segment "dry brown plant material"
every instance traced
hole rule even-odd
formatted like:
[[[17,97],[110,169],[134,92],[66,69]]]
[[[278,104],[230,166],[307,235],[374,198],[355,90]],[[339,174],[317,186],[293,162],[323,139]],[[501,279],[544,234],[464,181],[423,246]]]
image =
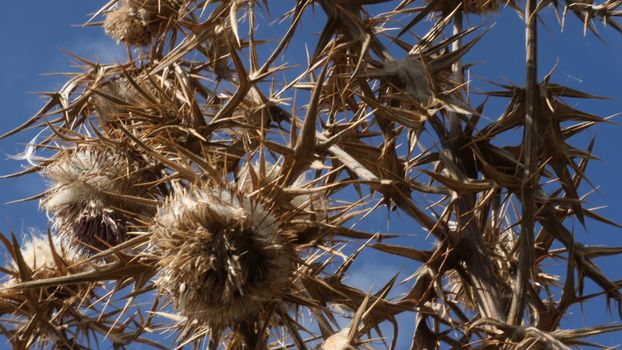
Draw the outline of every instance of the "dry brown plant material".
[[[75,320],[70,310],[82,301],[89,300],[93,295],[92,290],[87,284],[55,285],[39,288],[23,290],[14,286],[22,282],[66,276],[72,274],[81,273],[92,269],[92,264],[83,261],[77,253],[69,247],[65,246],[60,238],[37,233],[26,239],[22,246],[10,244],[4,236],[0,237],[5,245],[11,252],[9,263],[3,270],[7,271],[9,278],[0,285],[0,317],[8,332],[14,336],[9,339],[13,348],[23,348],[53,344],[62,345],[68,345],[72,343],[62,329],[62,325]]]
[[[51,215],[54,227],[58,234],[85,252],[103,250],[128,240],[128,233],[132,220],[132,216],[150,215],[150,209],[131,201],[132,196],[141,198],[147,195],[149,187],[143,184],[154,179],[154,171],[140,156],[109,148],[101,148],[97,146],[85,146],[59,153],[42,172],[49,180],[51,186],[41,201],[41,207]]]
[[[270,302],[279,300],[289,289],[296,261],[292,238],[273,214],[261,203],[247,198],[246,194],[234,192],[206,184],[195,188],[184,189],[178,188],[159,210],[155,220],[151,242],[159,258],[160,275],[156,283],[160,289],[169,295],[182,315],[212,326],[232,325],[255,316]]]
[[[122,78],[116,77],[105,83],[91,97],[91,104],[94,110],[100,124],[104,125],[112,121],[122,113],[127,113],[126,106],[132,106],[141,105],[142,100],[140,95],[134,86],[129,83],[127,78]]]
[[[20,267],[28,271],[27,275],[29,279],[41,279],[60,276],[72,272],[77,272],[84,269],[77,254],[69,248],[63,247],[60,237],[53,237],[51,241],[47,236],[39,234],[35,234],[27,240],[20,249],[21,263],[12,260],[8,268],[13,271],[8,281],[4,282],[3,287],[9,287],[16,283],[22,282],[25,276],[20,274]],[[18,291],[11,289],[4,289],[0,294],[5,296]]]
[[[148,45],[158,33],[174,13],[177,6],[174,1],[160,0],[119,0],[115,8],[106,14],[104,25],[105,32],[112,38],[118,42],[122,41],[130,45],[137,45],[141,46]]]
[[[485,14],[491,12],[495,12],[499,10],[500,6],[503,6],[504,2],[503,0],[425,0],[433,6],[435,11],[441,11],[447,13],[451,12],[460,6],[459,11],[466,13],[480,14]]]
[[[589,344],[590,336],[622,331],[622,327],[606,325],[564,330],[562,321],[573,307],[602,297],[622,308],[620,284],[598,268],[602,257],[620,256],[622,248],[587,246],[571,228],[594,221],[617,225],[586,205],[587,169],[594,157],[593,142],[585,146],[576,137],[608,119],[579,110],[575,99],[590,99],[591,95],[557,83],[552,73],[538,81],[537,31],[543,10],[577,14],[586,30],[596,32],[592,22],[600,19],[617,31],[620,2],[556,1],[543,8],[535,1],[331,1],[169,1],[111,0],[97,13],[107,34],[128,46],[126,63],[103,64],[76,57],[82,66],[34,117],[2,137],[33,128],[44,128],[22,156],[34,166],[14,175],[37,172],[48,178],[51,188],[41,196],[41,205],[52,217],[52,236],[89,256],[86,265],[60,254],[51,260],[40,243],[21,248],[17,239],[0,236],[14,263],[2,268],[11,281],[0,300],[4,320],[13,326],[0,329],[16,349],[42,342],[68,348],[107,346],[195,347],[212,349],[327,349],[406,348],[398,339],[412,339],[410,349],[467,348],[564,348]],[[480,39],[500,27],[469,27],[469,16],[495,15],[506,6],[520,12],[527,42],[507,43],[526,48],[525,87],[502,83],[484,98],[474,93],[479,82],[466,74],[473,61],[486,60],[476,48]],[[403,269],[373,277],[373,285],[356,286],[351,272],[365,263],[370,247],[382,256],[373,266],[398,256]],[[405,236],[362,229],[380,213],[393,223],[403,219]],[[414,321],[412,334],[406,334],[398,315]],[[489,110],[488,98],[506,102],[503,110]],[[302,28],[319,26],[315,37]],[[563,264],[562,271],[551,272],[551,264]],[[505,136],[522,135],[518,143]]]

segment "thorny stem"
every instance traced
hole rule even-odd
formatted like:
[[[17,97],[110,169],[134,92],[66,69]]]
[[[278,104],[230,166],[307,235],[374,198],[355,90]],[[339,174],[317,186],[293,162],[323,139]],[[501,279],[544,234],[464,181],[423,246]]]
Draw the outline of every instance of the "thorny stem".
[[[525,302],[533,259],[533,249],[535,218],[536,213],[535,192],[536,183],[534,175],[536,171],[537,150],[536,137],[536,117],[538,93],[537,70],[537,15],[536,0],[528,0],[525,11],[526,25],[526,110],[524,123],[523,146],[525,168],[523,174],[522,186],[521,190],[523,207],[521,223],[521,233],[519,239],[518,261],[519,261],[518,271],[514,285],[512,301],[508,317],[508,321],[515,325],[519,325],[523,317]]]
[[[483,239],[481,230],[474,216],[475,197],[471,195],[460,195],[456,193],[457,207],[457,216],[461,233],[456,243],[462,259],[466,264],[472,276],[471,281],[473,285],[479,310],[486,317],[496,319],[503,318],[500,309],[500,298],[497,291],[497,286],[493,271],[493,267]],[[460,158],[460,148],[465,146],[456,141],[462,136],[462,127],[460,121],[460,115],[456,113],[449,114],[450,122],[450,133],[443,129],[438,122],[434,128],[445,149],[441,156],[444,166],[454,179],[461,181],[477,176],[468,169],[465,162],[470,161]],[[452,67],[452,72],[458,84],[463,83],[462,60],[458,59]],[[463,29],[463,22],[462,11],[457,11],[454,18],[454,34],[459,34]],[[461,48],[462,42],[459,38],[452,45],[452,50],[456,51]]]
[[[457,84],[460,85],[464,82],[464,78],[462,70],[463,68],[462,62],[462,58],[459,58],[452,66],[452,72]],[[463,20],[462,11],[457,11],[454,17],[454,23],[453,34],[457,35],[463,31]],[[452,131],[454,134],[460,131],[461,126],[459,117],[458,115],[454,115],[451,123]],[[461,48],[462,44],[462,38],[459,38],[452,43],[452,50],[457,51]]]
[[[526,0],[526,89],[513,88],[499,96],[513,96],[506,113],[473,135],[481,116],[442,106],[440,102],[466,102],[470,107],[461,57],[476,41],[465,45],[460,35],[476,29],[463,30],[467,13],[482,14],[498,4],[461,1],[445,2],[466,7],[449,13],[444,1],[429,1],[406,29],[439,11],[443,16],[423,42],[413,46],[406,40],[394,40],[406,51],[417,52],[427,73],[430,94],[439,93],[432,109],[413,103],[402,83],[401,69],[396,76],[376,78],[374,71],[395,64],[382,27],[396,16],[411,15],[410,0],[402,0],[392,15],[373,16],[364,6],[391,2],[387,0],[296,0],[295,8],[286,14],[293,21],[263,65],[258,58],[254,11],[259,1],[248,1],[249,40],[228,40],[227,32],[217,33],[213,25],[237,25],[237,12],[244,1],[222,2],[204,22],[202,14],[171,18],[171,29],[160,32],[151,52],[139,55],[157,66],[153,69],[130,69],[132,62],[109,68],[89,63],[97,72],[71,79],[40,113],[17,131],[39,122],[55,134],[47,138],[39,149],[58,140],[79,145],[91,137],[79,129],[89,121],[91,107],[98,108],[89,96],[120,72],[149,103],[120,94],[109,95],[116,108],[99,129],[91,125],[104,148],[125,138],[150,161],[163,164],[157,179],[151,182],[164,189],[141,199],[123,193],[106,195],[135,200],[151,207],[178,188],[185,189],[204,181],[220,186],[238,186],[241,172],[247,164],[254,192],[249,194],[279,214],[278,222],[292,239],[292,291],[271,296],[270,307],[218,327],[174,321],[161,327],[180,328],[181,347],[209,335],[208,349],[264,350],[273,339],[285,347],[304,349],[323,337],[322,349],[338,338],[328,321],[336,317],[327,305],[340,305],[356,313],[346,343],[353,344],[355,336],[369,333],[385,321],[394,322],[393,350],[399,334],[394,316],[402,312],[417,312],[412,349],[476,346],[513,348],[528,343],[546,347],[548,332],[554,331],[570,306],[598,295],[582,295],[583,278],[589,278],[610,298],[622,301],[619,285],[607,278],[590,260],[602,254],[577,242],[562,221],[581,212],[579,204],[561,213],[557,195],[566,190],[563,200],[580,198],[567,190],[578,187],[589,156],[583,155],[579,166],[573,163],[574,153],[558,161],[557,174],[572,175],[552,197],[541,188],[537,165],[565,152],[550,152],[566,146],[564,131],[544,106],[537,79],[536,0]],[[66,347],[74,346],[73,327],[78,335],[99,332],[119,346],[150,340],[141,338],[161,308],[158,295],[147,318],[127,313],[136,296],[160,286],[145,283],[158,274],[160,253],[150,249],[144,254],[142,246],[153,241],[151,231],[100,253],[89,260],[118,257],[66,275],[66,262],[58,263],[58,277],[34,280],[16,241],[1,240],[15,257],[21,282],[7,292],[20,293],[17,304],[0,299],[0,312],[16,304],[26,323],[16,333],[0,325],[0,333],[22,349],[42,335]],[[376,236],[344,227],[350,219],[364,219],[381,203],[396,207],[414,219],[439,241],[430,252],[400,245],[372,244],[374,248],[424,263],[409,294],[393,302],[383,299],[397,277],[375,294],[373,307],[364,308],[370,295],[343,283],[344,270]],[[306,11],[319,5],[329,18],[306,71],[276,94],[258,85],[271,82],[286,65],[273,67],[293,39]],[[536,290],[531,277],[541,270],[541,261],[557,256],[548,253],[554,240],[566,247],[568,263],[561,300],[555,301],[545,280]],[[82,308],[63,296],[65,289],[50,294],[53,300],[37,298],[42,287],[85,284],[98,300],[83,299],[80,306],[106,302],[96,321],[80,317]],[[185,60],[195,51],[235,67],[237,74],[222,78],[237,89],[233,95],[198,81],[215,63]],[[296,125],[296,90],[312,86],[301,81],[323,66],[321,78],[315,80],[303,125]],[[370,238],[334,273],[330,271],[333,258],[344,256],[335,237]],[[493,145],[497,134],[522,126],[524,131],[521,150]],[[322,211],[293,204],[288,197],[309,192],[339,203],[322,205]],[[297,319],[302,307],[313,315],[322,334],[304,338],[306,331]],[[125,309],[104,314],[105,308],[116,307],[111,296],[133,284]],[[345,204],[331,194],[354,185],[359,195],[357,202]],[[363,187],[382,194],[384,201],[368,210]],[[423,208],[413,198],[416,190],[442,200]],[[100,299],[97,294],[100,280],[118,281],[114,290]],[[534,228],[540,225],[545,247],[535,259]],[[315,172],[313,183],[296,188],[297,173]],[[433,165],[434,170],[425,191],[415,177]],[[552,103],[563,114],[566,108],[556,97],[574,95],[555,92],[566,87],[554,86]],[[292,115],[280,108],[291,88],[294,93]],[[217,56],[201,45],[210,40],[228,45],[228,50],[216,47]],[[421,131],[433,127],[433,146],[419,140]],[[275,181],[266,171],[273,157],[280,167]],[[203,121],[189,129],[198,141],[188,141],[188,130],[169,131],[193,125],[186,120]],[[154,94],[133,81],[134,76],[152,82]],[[69,310],[54,315],[55,320],[46,320],[59,302]],[[410,140],[407,156],[399,146],[405,132]],[[447,25],[452,20],[454,36],[448,53]],[[522,213],[509,213],[517,200],[521,201]],[[143,226],[151,225],[149,216],[139,214]],[[284,130],[279,122],[291,120],[291,130]],[[259,172],[250,166],[259,153]],[[282,133],[289,146],[272,137]],[[577,330],[589,336],[600,330]],[[48,113],[57,117],[50,123],[44,120]],[[595,123],[596,117],[586,116],[586,123]],[[501,201],[506,193],[517,197]],[[565,169],[569,165],[577,171],[572,174]],[[576,282],[573,271],[581,272]],[[164,122],[167,129],[158,136]],[[374,110],[364,117],[358,113]],[[248,56],[248,67],[241,61]]]
[[[463,66],[462,62],[462,58],[459,58],[452,66],[452,71],[454,74],[456,80],[460,85],[464,80],[462,72]],[[454,21],[453,34],[456,35],[460,34],[463,30],[463,16],[461,11],[458,11],[454,16]],[[452,50],[455,51],[459,50],[462,46],[462,38],[458,37],[452,44]]]
[[[456,214],[460,230],[455,245],[461,260],[465,263],[470,275],[479,310],[484,317],[498,320],[503,318],[500,307],[501,298],[497,290],[497,284],[493,273],[494,269],[488,250],[482,236],[482,232],[473,214],[475,204],[473,196],[455,194],[457,203],[457,210]],[[464,181],[472,176],[469,172],[464,160],[459,155],[460,144],[453,139],[454,135],[448,134],[435,117],[430,119],[434,129],[442,143],[444,150],[440,155],[441,161],[451,177],[457,180]]]

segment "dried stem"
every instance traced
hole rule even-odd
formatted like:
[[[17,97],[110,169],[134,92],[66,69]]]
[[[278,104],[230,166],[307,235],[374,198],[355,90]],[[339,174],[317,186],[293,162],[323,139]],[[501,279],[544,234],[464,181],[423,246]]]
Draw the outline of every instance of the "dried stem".
[[[513,286],[513,296],[508,318],[508,322],[515,325],[520,325],[522,320],[525,306],[525,301],[529,292],[529,282],[531,278],[531,270],[534,258],[534,233],[536,217],[536,195],[538,186],[537,167],[537,157],[538,153],[536,136],[537,128],[537,118],[539,89],[537,79],[537,0],[528,0],[525,11],[526,27],[525,33],[526,65],[525,114],[523,140],[522,144],[525,166],[522,177],[521,192],[523,208],[521,222],[521,230],[519,239],[518,260],[518,270],[515,282]]]
[[[518,1],[468,0],[296,0],[286,12],[281,1],[111,0],[96,13],[108,34],[128,47],[127,63],[103,64],[75,57],[85,68],[73,74],[37,115],[1,138],[35,126],[44,129],[23,154],[32,167],[11,177],[39,171],[51,180],[50,189],[38,197],[54,223],[48,238],[20,246],[16,237],[0,237],[11,259],[0,270],[9,276],[0,287],[0,331],[16,349],[34,346],[94,347],[104,340],[119,348],[143,343],[157,348],[188,347],[216,349],[339,349],[404,348],[398,315],[407,312],[416,320],[411,349],[461,348],[564,348],[588,342],[591,335],[620,331],[619,325],[567,330],[559,327],[571,306],[605,295],[622,306],[621,284],[608,278],[593,260],[622,253],[622,248],[582,245],[564,221],[587,218],[616,225],[583,205],[585,174],[594,142],[584,149],[568,139],[607,119],[578,110],[564,100],[594,96],[553,82],[552,74],[537,81],[537,0],[526,1],[526,87],[500,84],[474,107],[465,80],[466,57],[487,53],[471,49],[490,31],[468,26],[470,16],[496,16],[503,4],[521,11]],[[364,268],[370,247],[385,255],[373,264],[397,257],[413,260],[404,266],[410,276],[395,271],[383,287],[349,285],[350,269]],[[595,5],[585,0],[555,1],[542,12],[565,3],[590,30],[594,19],[601,19],[614,28],[620,0]],[[391,226],[409,233],[408,237],[362,230],[382,206],[406,224]],[[314,10],[322,11],[326,19],[315,47],[308,48],[307,27],[314,31],[318,23]],[[552,259],[566,259],[566,270],[555,276],[547,267]],[[176,334],[167,345],[151,339],[158,331]],[[507,99],[505,110],[488,109],[487,99]],[[80,252],[74,255],[57,246],[59,236]],[[523,129],[519,144],[504,135]],[[435,243],[423,242],[423,229]],[[351,315],[349,326],[343,327],[343,316]],[[586,278],[595,283],[584,289]]]

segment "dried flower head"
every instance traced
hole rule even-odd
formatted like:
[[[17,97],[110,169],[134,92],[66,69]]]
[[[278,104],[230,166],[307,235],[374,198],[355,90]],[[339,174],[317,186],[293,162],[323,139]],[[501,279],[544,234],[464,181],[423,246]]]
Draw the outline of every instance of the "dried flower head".
[[[50,241],[48,236],[40,234],[34,234],[30,239],[24,243],[20,249],[20,253],[23,261],[30,271],[30,279],[39,279],[59,276],[59,270],[65,269],[69,266],[74,264],[79,260],[74,251],[62,245],[62,241],[58,236],[53,236]],[[5,284],[8,285],[21,281],[18,263],[13,259],[7,268],[15,272]]]
[[[62,241],[59,237],[34,234],[29,240],[25,241],[23,245],[12,254],[11,260],[5,268],[9,272],[9,278],[0,285],[3,288],[11,287],[17,283],[63,276],[84,270],[88,265],[79,263],[79,257],[71,248],[63,246]],[[21,289],[0,289],[0,314],[16,311],[7,309],[7,305],[19,305],[24,303],[27,298]],[[71,288],[57,287],[43,288],[38,292],[43,299],[53,296],[62,300],[74,294]]]
[[[153,229],[152,244],[160,256],[159,265],[160,276],[156,283],[161,291],[169,295],[182,315],[210,326],[226,326],[240,320],[245,320],[259,312],[270,302],[287,293],[293,266],[295,253],[289,237],[280,227],[278,219],[261,204],[241,194],[223,189],[209,188],[207,184],[187,189],[178,189],[158,211]]]
[[[161,26],[166,22],[167,18],[173,15],[176,9],[175,2],[159,0],[120,0],[116,8],[107,14],[104,23],[104,29],[107,34],[118,42],[122,41],[130,45],[147,45],[158,32]]]
[[[0,285],[0,321],[3,325],[3,332],[9,340],[13,348],[47,348],[54,344],[59,348],[79,348],[71,341],[75,334],[70,335],[65,330],[69,324],[75,324],[80,314],[76,306],[83,302],[88,304],[94,295],[92,285],[87,283],[50,285],[36,288],[20,288],[19,283],[26,283],[46,279],[61,278],[77,273],[87,271],[91,265],[80,261],[80,257],[71,248],[63,245],[64,241],[57,236],[49,236],[36,233],[20,247],[16,242],[12,244],[2,236],[3,242],[11,253],[10,260],[3,269],[11,277]]]
[[[389,61],[385,63],[379,69],[370,69],[367,74],[368,77],[376,79],[382,78],[387,79],[392,79],[393,83],[406,92],[413,98],[420,103],[424,105],[428,104],[433,95],[429,82],[428,74],[426,71],[427,68],[418,56],[409,56],[403,59]]]
[[[131,213],[138,215],[150,215],[151,210],[121,196],[144,197],[148,191],[147,187],[139,185],[154,179],[153,171],[148,167],[144,159],[128,152],[99,147],[92,145],[64,151],[58,154],[51,164],[44,169],[43,173],[51,182],[51,187],[41,201],[41,207],[51,214],[54,227],[59,235],[86,251],[105,249],[118,244],[126,240],[128,224],[131,220]]]

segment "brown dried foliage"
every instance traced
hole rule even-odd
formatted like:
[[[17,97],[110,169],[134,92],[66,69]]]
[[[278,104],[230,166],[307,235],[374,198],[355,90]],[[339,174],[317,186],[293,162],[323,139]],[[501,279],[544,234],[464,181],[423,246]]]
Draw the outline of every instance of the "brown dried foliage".
[[[49,132],[33,149],[54,149],[58,154],[22,173],[43,172],[53,181],[41,204],[55,220],[54,234],[88,246],[77,262],[54,253],[54,264],[42,271],[26,264],[16,239],[2,239],[15,263],[3,269],[15,278],[0,296],[0,307],[6,322],[0,329],[14,347],[43,346],[86,347],[107,337],[117,348],[136,342],[163,348],[149,333],[175,331],[174,345],[199,347],[207,336],[209,349],[359,348],[394,347],[401,331],[396,316],[411,312],[416,321],[411,348],[564,348],[587,345],[586,337],[621,330],[617,325],[561,330],[560,322],[572,306],[602,296],[621,305],[620,283],[607,277],[593,260],[622,252],[619,247],[598,248],[580,244],[571,229],[573,220],[588,224],[587,219],[614,224],[583,205],[582,191],[593,144],[580,150],[568,140],[606,119],[579,110],[565,100],[594,97],[554,82],[551,74],[537,81],[537,24],[540,8],[531,0],[522,8],[518,2],[474,1],[296,1],[289,12],[269,1],[112,1],[98,11],[108,35],[130,46],[145,45],[124,64],[103,65],[77,57],[84,67],[32,118],[3,138],[30,127],[47,127]],[[488,97],[508,99],[507,109],[491,122],[481,117],[485,105],[471,106],[463,75],[463,57],[487,31],[478,28],[463,28],[463,15],[495,14],[505,4],[524,15],[527,41],[526,86],[502,85]],[[411,259],[418,270],[408,279],[413,285],[407,294],[389,298],[399,275],[374,292],[349,286],[345,277],[365,249]],[[413,220],[437,241],[432,249],[423,249],[418,240],[391,242],[392,235],[363,232],[348,227],[383,205]],[[295,67],[276,64],[301,29],[301,18],[321,10],[326,21],[303,70],[290,81],[279,81],[282,71],[294,76]],[[560,13],[575,12],[590,30],[594,19],[601,19],[614,26],[620,0],[595,5],[587,1],[552,2]],[[275,41],[261,40],[260,12],[289,21],[286,31]],[[566,274],[552,275],[545,267],[553,258],[566,262]],[[523,132],[521,144],[508,144],[501,134],[513,129]],[[379,3],[393,10],[374,15],[368,7]],[[600,291],[588,295],[583,288],[589,279]],[[416,40],[409,30],[424,28],[428,32]],[[345,313],[351,320],[346,328],[337,319]],[[80,167],[84,153],[94,166]],[[420,136],[428,130],[432,143]],[[385,30],[400,25],[400,33]]]

